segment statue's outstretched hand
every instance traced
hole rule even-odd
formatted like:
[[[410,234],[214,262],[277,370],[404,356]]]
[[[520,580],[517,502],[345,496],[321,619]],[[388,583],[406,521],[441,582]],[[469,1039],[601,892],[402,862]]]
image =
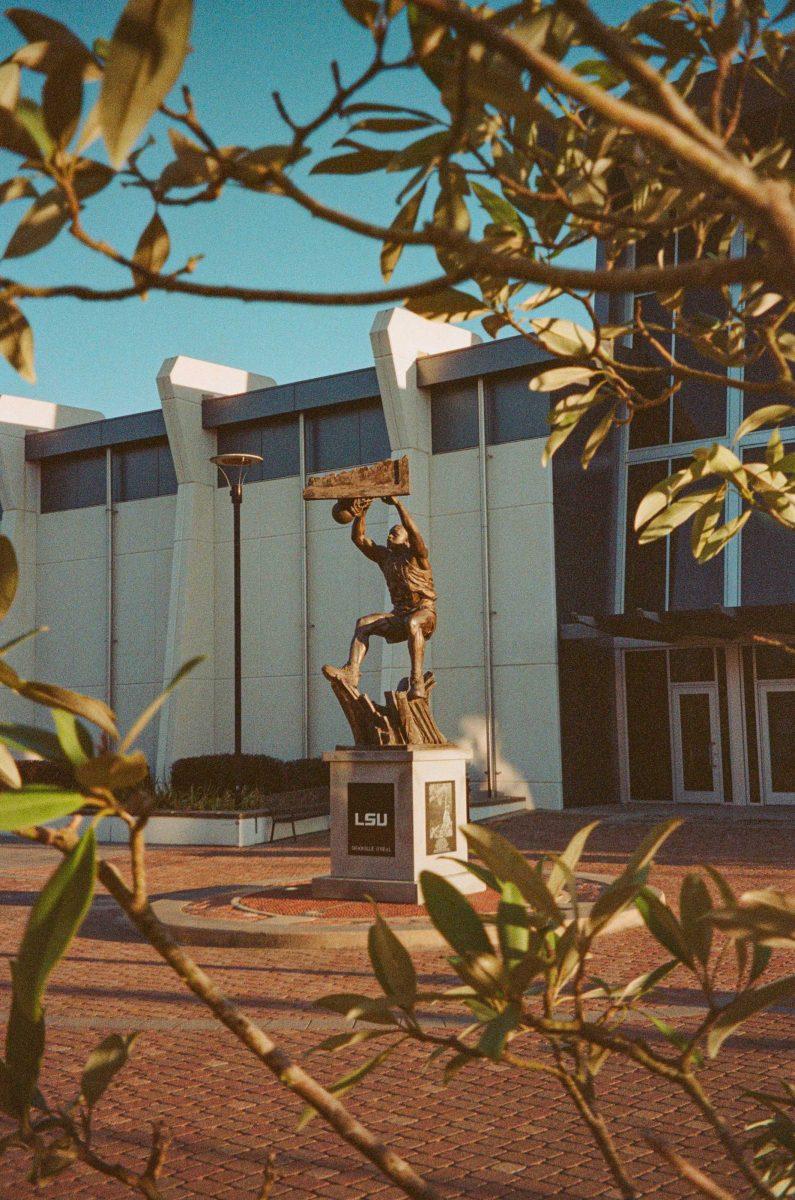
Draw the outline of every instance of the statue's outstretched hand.
[[[396,506],[396,497],[392,496],[385,496],[381,498],[384,504],[391,506]]]
[[[372,498],[355,498],[350,501],[350,509],[354,516],[362,516],[367,512],[372,503]]]

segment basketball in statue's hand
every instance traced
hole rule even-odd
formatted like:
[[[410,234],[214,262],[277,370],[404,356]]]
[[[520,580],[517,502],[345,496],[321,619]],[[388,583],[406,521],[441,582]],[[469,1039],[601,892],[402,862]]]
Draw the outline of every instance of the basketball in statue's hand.
[[[352,522],[355,515],[351,500],[343,500],[337,500],[332,509],[332,517],[336,522],[344,525]]]

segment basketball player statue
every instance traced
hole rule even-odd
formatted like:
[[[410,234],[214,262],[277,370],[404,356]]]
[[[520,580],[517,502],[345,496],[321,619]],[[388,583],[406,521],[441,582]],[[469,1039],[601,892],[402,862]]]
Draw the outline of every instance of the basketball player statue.
[[[423,666],[426,641],[432,636],[436,625],[436,595],[427,547],[418,527],[399,499],[388,495],[382,499],[397,510],[401,522],[389,530],[386,546],[376,544],[366,533],[366,514],[373,500],[365,498],[340,501],[334,514],[337,520],[347,521],[352,514],[352,541],[363,554],[378,565],[384,575],[393,605],[392,612],[363,616],[357,621],[347,663],[341,668],[325,666],[322,673],[330,680],[339,679],[353,688],[358,688],[362,663],[368,651],[370,636],[381,636],[389,643],[408,642],[411,666],[408,700],[426,700]]]

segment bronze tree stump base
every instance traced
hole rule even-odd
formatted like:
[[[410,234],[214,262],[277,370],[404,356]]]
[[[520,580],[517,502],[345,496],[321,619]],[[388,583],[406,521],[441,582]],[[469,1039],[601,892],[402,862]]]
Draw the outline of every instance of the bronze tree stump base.
[[[446,746],[450,744],[438,728],[430,710],[429,695],[435,681],[433,673],[429,671],[424,674],[426,697],[417,699],[409,699],[409,680],[403,679],[395,690],[385,692],[385,705],[377,704],[368,696],[350,683],[343,669],[325,665],[322,672],[329,681],[350,726],[356,748],[375,748],[384,746],[429,745]]]

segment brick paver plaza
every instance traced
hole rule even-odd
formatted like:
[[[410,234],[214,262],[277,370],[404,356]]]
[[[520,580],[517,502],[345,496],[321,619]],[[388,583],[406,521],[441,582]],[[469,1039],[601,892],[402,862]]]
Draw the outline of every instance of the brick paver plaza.
[[[110,898],[100,894],[66,961],[54,972],[47,998],[48,1045],[42,1086],[49,1098],[70,1099],[89,1049],[110,1031],[142,1031],[130,1062],[97,1109],[98,1148],[109,1157],[142,1169],[151,1122],[163,1118],[173,1135],[162,1183],[166,1197],[256,1198],[267,1156],[275,1150],[278,1175],[273,1197],[320,1197],[329,1200],[399,1194],[316,1120],[302,1134],[294,1131],[301,1106],[201,1006],[134,932],[109,914]],[[422,1069],[426,1054],[412,1045],[352,1093],[349,1106],[424,1173],[446,1197],[589,1197],[614,1193],[606,1173],[563,1095],[542,1078],[488,1065],[466,1069],[444,1088],[437,1063]],[[334,1017],[311,1008],[312,999],[331,991],[377,992],[364,951],[198,948],[192,951],[228,994],[325,1082],[338,1077],[357,1060],[354,1054],[305,1057],[311,1046],[341,1026]],[[769,884],[793,890],[795,881],[795,820],[730,819],[706,811],[691,818],[663,850],[652,880],[672,898],[686,869],[706,860],[717,864],[737,890]],[[700,1164],[727,1182],[722,1162],[685,1098],[667,1095],[632,1066],[608,1063],[602,1074],[605,1112],[622,1123],[619,1142],[642,1191],[667,1195],[690,1195],[641,1139],[642,1130],[665,1131]],[[220,884],[250,884],[285,878],[306,879],[327,869],[326,838],[321,836],[254,849],[154,849],[148,852],[151,894],[163,895]],[[750,1022],[743,1036],[730,1040],[706,1073],[712,1093],[739,1127],[752,1111],[740,1091],[793,1074],[793,1010],[777,1009]],[[56,857],[33,846],[0,844],[3,1012],[7,1015],[10,960],[32,901]],[[531,855],[561,848],[589,814],[525,814],[502,821],[498,827]],[[594,973],[627,981],[665,956],[643,930],[600,943]],[[636,816],[608,819],[592,838],[583,866],[593,871],[612,871],[652,822]],[[61,1200],[129,1196],[123,1186],[79,1167],[55,1181],[49,1190]],[[658,1010],[676,1024],[692,1020],[697,997],[688,974],[680,972],[667,978]],[[0,1197],[22,1200],[33,1195],[22,1155],[15,1151],[0,1160]],[[445,986],[453,975],[440,952],[415,954],[422,986]],[[124,855],[115,847],[104,852],[121,865]],[[745,1194],[733,1179],[733,1194]]]

